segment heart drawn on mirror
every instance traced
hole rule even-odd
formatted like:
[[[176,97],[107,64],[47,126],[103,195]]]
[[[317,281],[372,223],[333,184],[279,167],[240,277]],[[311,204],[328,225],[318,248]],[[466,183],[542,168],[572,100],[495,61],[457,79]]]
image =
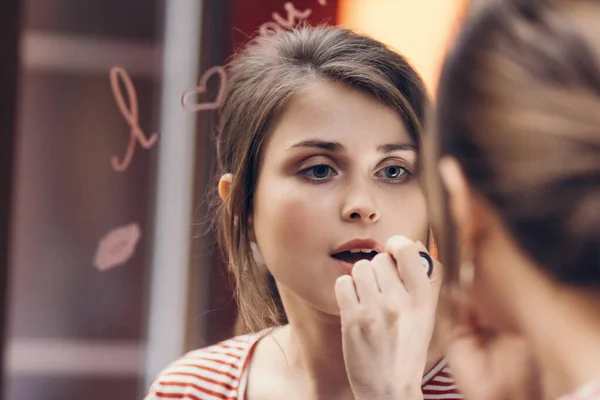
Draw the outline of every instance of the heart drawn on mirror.
[[[182,96],[181,101],[183,108],[189,111],[195,112],[218,109],[222,107],[224,102],[227,91],[227,74],[224,66],[214,66],[207,70],[202,76],[197,86],[184,92]],[[219,77],[219,87],[217,95],[214,101],[191,104],[188,102],[189,96],[199,95],[206,92],[206,85],[209,79],[217,73]]]

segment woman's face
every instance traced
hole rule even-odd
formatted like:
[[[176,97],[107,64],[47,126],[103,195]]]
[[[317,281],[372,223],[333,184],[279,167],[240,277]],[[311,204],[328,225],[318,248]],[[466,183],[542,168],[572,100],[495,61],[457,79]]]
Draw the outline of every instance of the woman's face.
[[[362,92],[334,83],[318,82],[292,99],[276,125],[265,146],[255,194],[253,216],[253,233],[262,257],[281,288],[292,293],[316,309],[334,315],[340,314],[334,296],[334,283],[340,275],[349,273],[354,262],[362,258],[372,258],[391,235],[402,235],[425,242],[428,220],[424,196],[417,176],[417,151],[407,128],[395,111]]]

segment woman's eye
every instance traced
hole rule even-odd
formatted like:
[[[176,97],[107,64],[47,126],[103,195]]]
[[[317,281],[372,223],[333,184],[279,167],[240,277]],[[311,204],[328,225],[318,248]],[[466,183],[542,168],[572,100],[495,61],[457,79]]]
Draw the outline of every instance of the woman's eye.
[[[324,180],[334,175],[334,170],[330,166],[323,164],[319,164],[321,165],[316,165],[306,169],[302,171],[302,174],[309,178],[313,180]]]
[[[391,166],[384,168],[384,169],[386,177],[391,179],[395,179],[402,175],[405,171],[405,170],[398,166]]]
[[[411,173],[405,168],[401,166],[397,165],[390,165],[378,171],[377,175],[385,179],[390,180],[396,181],[404,179],[408,175]]]

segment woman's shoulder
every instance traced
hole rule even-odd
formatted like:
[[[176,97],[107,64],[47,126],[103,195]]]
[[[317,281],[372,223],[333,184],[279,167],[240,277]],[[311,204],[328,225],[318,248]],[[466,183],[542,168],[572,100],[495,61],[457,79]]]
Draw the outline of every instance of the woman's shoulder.
[[[237,399],[237,391],[244,367],[253,346],[260,337],[260,333],[251,334],[238,336],[207,347],[189,352],[166,368],[153,383],[145,400],[159,400],[175,398],[187,400]]]

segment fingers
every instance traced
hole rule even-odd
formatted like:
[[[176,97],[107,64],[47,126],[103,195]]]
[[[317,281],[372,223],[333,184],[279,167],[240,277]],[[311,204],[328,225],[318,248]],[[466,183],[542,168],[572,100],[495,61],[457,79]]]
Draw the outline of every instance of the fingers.
[[[336,299],[340,308],[340,312],[342,317],[353,310],[357,307],[359,303],[354,284],[353,277],[346,275],[340,277],[336,280],[335,287],[335,293]]]
[[[388,241],[386,245],[386,251],[395,259],[398,272],[406,289],[410,293],[416,293],[429,291],[431,284],[423,265],[418,251],[426,251],[425,247],[420,247],[419,245],[407,238],[402,236],[393,236]],[[437,273],[434,266],[433,274]]]
[[[372,261],[374,271],[380,292],[384,294],[395,294],[401,296],[407,295],[406,289],[399,276],[395,261],[389,253],[381,253],[374,257]]]
[[[352,270],[352,275],[358,296],[358,299],[361,304],[371,304],[375,302],[380,293],[373,269],[373,266],[371,262],[363,259],[355,264]]]
[[[436,302],[441,284],[441,266],[437,261],[433,260],[434,265],[432,275],[428,277],[420,256],[418,252],[427,252],[426,248],[419,242],[415,243],[411,240],[401,236],[394,236],[388,241],[385,253],[378,254],[372,261],[363,260],[356,263],[353,268],[351,277],[340,277],[336,283],[336,298],[341,308],[348,308],[363,304],[367,305],[381,302],[382,298],[388,303],[396,302],[410,294],[417,298],[433,298],[432,286],[434,289]]]

